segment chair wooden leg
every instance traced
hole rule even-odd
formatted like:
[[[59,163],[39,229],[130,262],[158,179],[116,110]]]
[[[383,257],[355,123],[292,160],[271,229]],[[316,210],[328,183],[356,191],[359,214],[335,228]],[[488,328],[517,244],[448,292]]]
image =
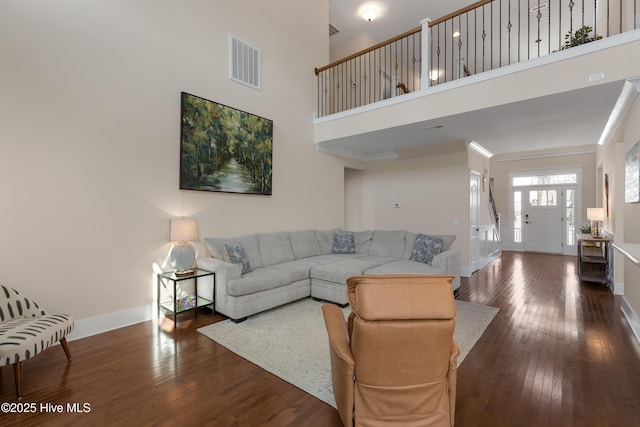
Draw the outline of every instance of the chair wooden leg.
[[[68,360],[71,360],[71,356],[69,348],[65,337],[60,340],[61,347],[62,346]]]
[[[15,384],[17,399],[21,399],[22,397],[23,375],[23,362],[21,361],[16,363],[13,366],[14,370]]]

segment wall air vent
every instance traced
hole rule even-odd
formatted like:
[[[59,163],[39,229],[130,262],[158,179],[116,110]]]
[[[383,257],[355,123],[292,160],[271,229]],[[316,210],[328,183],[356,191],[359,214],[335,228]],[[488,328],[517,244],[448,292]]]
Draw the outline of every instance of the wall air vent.
[[[255,47],[241,40],[230,34],[230,79],[244,84],[260,90],[260,51]]]
[[[334,25],[330,24],[329,25],[329,36],[333,36],[333,35],[338,33],[339,31]]]

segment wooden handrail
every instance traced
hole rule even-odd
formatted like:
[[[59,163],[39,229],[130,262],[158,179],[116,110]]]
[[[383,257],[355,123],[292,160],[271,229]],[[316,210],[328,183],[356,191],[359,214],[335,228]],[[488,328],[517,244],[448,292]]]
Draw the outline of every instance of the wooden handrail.
[[[472,10],[494,1],[495,0],[481,0],[467,6],[435,20],[429,22],[429,27],[437,25],[450,19],[468,12]]]
[[[422,27],[420,26],[387,40],[355,53],[349,56],[334,62],[325,66],[319,68],[315,68],[315,74],[317,75],[321,72],[348,61],[375,50],[386,45],[397,41],[405,37],[412,35],[421,31]]]
[[[422,25],[392,38],[367,48],[341,59],[322,67],[313,69],[316,76],[321,72],[356,58],[360,56],[397,41],[403,38],[410,36],[419,32],[422,30]],[[463,14],[493,1],[495,0],[481,0],[444,16],[433,21],[429,22],[428,26],[431,27],[437,25],[454,17]]]

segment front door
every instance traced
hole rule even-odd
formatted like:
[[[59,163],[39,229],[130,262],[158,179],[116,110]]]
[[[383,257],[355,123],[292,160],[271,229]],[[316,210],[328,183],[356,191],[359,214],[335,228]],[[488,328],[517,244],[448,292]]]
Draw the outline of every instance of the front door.
[[[524,247],[525,251],[551,253],[563,253],[563,205],[560,200],[562,196],[560,188],[551,186],[536,186],[524,189],[523,212],[523,217]]]

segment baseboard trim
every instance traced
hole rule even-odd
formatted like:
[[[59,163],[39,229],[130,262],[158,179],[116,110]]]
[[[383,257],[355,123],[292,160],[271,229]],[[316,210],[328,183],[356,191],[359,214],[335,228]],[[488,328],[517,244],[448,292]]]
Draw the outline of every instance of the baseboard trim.
[[[624,283],[617,282],[613,282],[613,293],[616,295],[624,295]]]
[[[621,305],[621,309],[631,328],[639,344],[640,342],[640,319],[625,297],[623,295]]]
[[[142,322],[150,320],[154,317],[155,309],[155,305],[149,305],[104,315],[82,320],[76,321],[73,331],[66,337],[70,341],[83,338],[109,331]]]
[[[470,266],[460,268],[460,275],[463,277],[470,277],[474,272],[479,270],[483,268],[489,264],[496,259],[500,258],[502,251],[499,251],[481,260],[480,264],[476,270],[472,271]]]

